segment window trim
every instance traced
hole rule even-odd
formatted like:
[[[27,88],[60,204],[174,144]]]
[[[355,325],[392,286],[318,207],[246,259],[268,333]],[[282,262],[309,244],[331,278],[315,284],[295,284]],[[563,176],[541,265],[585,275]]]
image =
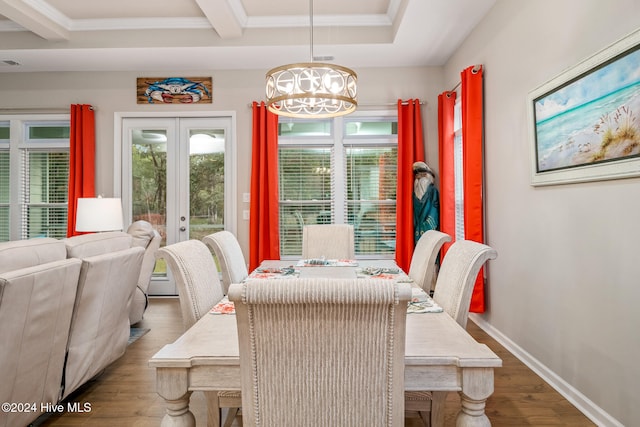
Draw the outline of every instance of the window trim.
[[[22,174],[23,150],[47,152],[69,151],[70,139],[64,138],[48,140],[38,139],[28,140],[28,130],[30,126],[46,124],[52,126],[70,126],[70,113],[65,114],[14,114],[0,115],[0,123],[8,123],[9,129],[9,140],[0,140],[0,148],[9,151],[10,178],[9,185],[9,240],[20,240],[28,237],[23,234],[23,229],[28,229],[28,224],[23,223],[22,216],[23,202],[25,198],[23,185],[24,181]],[[50,206],[61,204],[46,204]]]

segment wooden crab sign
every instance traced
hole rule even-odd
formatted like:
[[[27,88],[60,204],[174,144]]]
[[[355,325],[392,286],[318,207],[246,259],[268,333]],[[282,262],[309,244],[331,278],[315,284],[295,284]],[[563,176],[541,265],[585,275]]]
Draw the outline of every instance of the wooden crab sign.
[[[165,104],[180,103],[186,104],[195,103],[211,103],[212,99],[211,95],[212,89],[211,77],[196,78],[194,77],[189,78],[181,77],[170,77],[168,78],[138,78],[137,86],[138,96],[138,103],[161,103]]]

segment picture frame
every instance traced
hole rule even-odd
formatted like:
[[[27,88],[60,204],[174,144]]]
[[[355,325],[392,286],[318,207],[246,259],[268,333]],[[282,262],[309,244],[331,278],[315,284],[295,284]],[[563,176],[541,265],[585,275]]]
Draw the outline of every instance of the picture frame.
[[[136,82],[137,104],[187,104],[212,103],[213,92],[212,81],[212,77],[139,77]]]
[[[635,177],[640,175],[640,29],[628,35],[531,91],[527,96],[531,155],[531,185],[539,186]]]

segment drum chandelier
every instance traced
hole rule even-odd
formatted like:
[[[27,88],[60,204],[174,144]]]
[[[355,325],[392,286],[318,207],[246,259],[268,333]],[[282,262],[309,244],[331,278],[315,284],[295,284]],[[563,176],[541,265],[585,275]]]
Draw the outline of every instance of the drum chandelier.
[[[271,69],[266,74],[266,89],[267,107],[273,113],[284,116],[298,118],[323,118],[341,116],[355,111],[357,104],[357,76],[355,72],[347,67],[326,63],[314,62],[313,47],[313,0],[310,0],[310,62],[285,65]]]

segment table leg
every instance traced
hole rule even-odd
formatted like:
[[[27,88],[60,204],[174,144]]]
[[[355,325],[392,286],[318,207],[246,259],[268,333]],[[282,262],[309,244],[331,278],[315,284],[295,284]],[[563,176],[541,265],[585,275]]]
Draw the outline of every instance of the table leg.
[[[493,393],[494,387],[493,368],[463,368],[462,375],[462,389],[459,394],[461,398],[461,412],[457,415],[456,427],[490,427],[491,423],[485,413],[485,406],[487,398]]]
[[[195,418],[189,407],[189,402],[191,393],[188,389],[188,370],[181,368],[157,368],[156,373],[156,383],[157,392],[165,401],[167,409],[161,423],[161,427],[196,427]]]

